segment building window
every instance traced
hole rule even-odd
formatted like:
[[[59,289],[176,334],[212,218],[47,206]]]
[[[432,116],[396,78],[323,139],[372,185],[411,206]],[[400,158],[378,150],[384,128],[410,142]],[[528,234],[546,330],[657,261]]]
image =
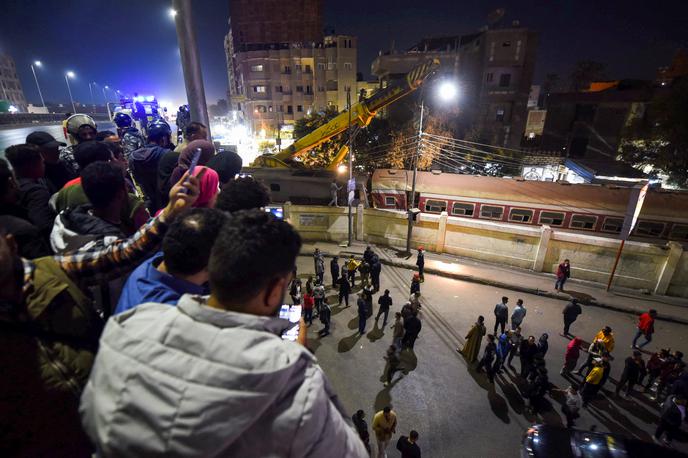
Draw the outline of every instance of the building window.
[[[273,106],[271,105],[269,106],[268,107],[268,112],[273,112]]]
[[[455,202],[452,206],[452,215],[469,216],[473,216],[474,212],[475,204],[461,203]]]
[[[502,47],[509,47],[511,46],[511,42],[510,41],[506,41],[502,43]]]
[[[311,65],[306,65],[305,68],[305,73],[310,73],[308,74],[312,73],[312,70]]]
[[[496,112],[496,121],[501,122],[505,121],[504,120],[505,110],[503,109],[497,109]]]
[[[256,72],[263,72],[264,70],[264,66],[261,64],[257,64],[259,65],[252,65],[251,67],[251,71]]]
[[[623,218],[618,218],[606,217],[603,222],[602,231],[605,232],[616,233],[620,233],[622,229],[623,223],[624,222]]]
[[[288,105],[287,108],[287,113],[289,114],[293,114],[293,107],[292,105]]]
[[[284,66],[283,71],[284,74],[291,74],[291,67],[289,66]]]
[[[280,93],[284,92],[283,91],[283,88],[280,84],[280,86],[276,86],[275,88],[275,92]]]
[[[336,68],[336,63],[334,62],[328,62],[327,65],[327,69],[330,70],[335,70]]]
[[[571,219],[569,226],[569,228],[587,230],[594,230],[597,220],[597,216],[586,215],[574,214]]]
[[[312,86],[308,85],[306,85],[305,89],[305,93],[311,95],[313,94]]]
[[[303,112],[303,106],[301,105],[297,105],[297,112]]]
[[[352,68],[352,64],[349,62],[345,62],[344,65],[344,69],[347,70],[351,70]]]
[[[688,225],[684,225],[674,224],[672,227],[669,237],[671,239],[686,241],[688,241]]]
[[[503,215],[504,209],[503,207],[498,206],[482,205],[480,211],[480,218],[501,220]]]
[[[500,75],[500,79],[499,84],[500,87],[509,87],[510,83],[511,75],[510,73],[505,73]]]
[[[639,221],[637,225],[635,230],[635,234],[639,236],[660,237],[664,231],[665,223],[654,222],[644,221]]]
[[[302,70],[302,68],[301,64],[295,64],[295,69],[297,72]]]
[[[320,62],[317,64],[317,68],[320,70],[325,70],[326,66],[326,64],[322,62]]]
[[[303,92],[303,86],[301,85],[297,85],[296,87],[296,91],[299,92]]]
[[[494,76],[494,74],[492,73],[487,73],[486,78],[486,82],[493,82]]]
[[[523,209],[511,209],[509,215],[509,221],[512,221],[526,223],[531,222],[533,217],[533,210]]]
[[[278,107],[278,111],[280,112],[284,112],[284,106],[280,105]]]
[[[434,212],[439,213],[447,210],[447,201],[435,200],[431,200],[429,199],[425,201],[425,211],[430,212]]]
[[[325,87],[323,86],[318,86],[318,92],[323,92],[325,91]]]
[[[385,206],[396,206],[396,201],[395,197],[387,196],[385,198]]]
[[[541,211],[539,218],[539,224],[545,224],[553,226],[562,226],[564,218],[564,213]]]
[[[265,113],[267,110],[266,106],[262,105],[257,105],[255,109],[257,112],[261,113]]]
[[[261,86],[253,86],[253,91],[256,93],[265,93],[266,91],[266,86],[265,86],[259,85]]]

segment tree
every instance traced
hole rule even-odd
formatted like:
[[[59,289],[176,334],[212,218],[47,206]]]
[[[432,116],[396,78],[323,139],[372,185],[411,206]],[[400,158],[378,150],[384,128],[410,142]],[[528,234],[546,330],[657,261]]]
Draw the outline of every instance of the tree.
[[[576,63],[570,75],[571,83],[570,90],[574,92],[580,92],[588,89],[591,82],[603,80],[607,79],[606,72],[606,65],[596,61],[588,60],[584,60]]]
[[[622,159],[634,166],[650,169],[650,173],[654,175],[666,174],[668,183],[683,188],[688,188],[688,109],[688,78],[682,78],[675,81],[667,93],[658,96],[651,102],[642,118],[637,118],[630,123],[623,132],[619,150]]]
[[[328,166],[343,144],[341,138],[347,134],[342,133],[311,149],[305,154],[301,158],[304,164],[310,167],[320,168]],[[329,107],[323,112],[314,112],[296,121],[294,125],[294,138],[298,140],[325,124],[338,115],[338,113],[333,107]]]

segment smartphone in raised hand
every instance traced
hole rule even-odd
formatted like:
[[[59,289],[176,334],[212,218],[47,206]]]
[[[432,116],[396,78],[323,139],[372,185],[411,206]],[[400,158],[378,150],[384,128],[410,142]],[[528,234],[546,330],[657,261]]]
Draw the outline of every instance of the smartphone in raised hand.
[[[189,177],[194,176],[195,169],[198,164],[199,159],[202,151],[201,148],[196,148],[193,154],[188,170],[188,176],[186,180],[187,182],[189,178]],[[188,189],[187,188],[184,192],[188,193]]]
[[[302,310],[302,305],[289,305],[285,304],[280,307],[279,318],[280,318],[289,320],[293,325],[288,329],[282,333],[282,338],[286,340],[296,341],[299,335],[300,327],[300,321]]]

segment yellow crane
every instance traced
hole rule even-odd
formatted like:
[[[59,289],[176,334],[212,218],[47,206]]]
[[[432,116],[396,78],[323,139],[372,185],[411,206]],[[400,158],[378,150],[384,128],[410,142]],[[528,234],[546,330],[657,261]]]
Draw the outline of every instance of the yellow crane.
[[[378,111],[414,91],[422,85],[426,78],[436,71],[440,64],[439,59],[429,59],[410,70],[404,78],[378,91],[370,97],[351,106],[350,110],[345,110],[325,124],[299,139],[287,148],[276,154],[267,154],[259,156],[251,165],[251,167],[284,168],[290,168],[293,160],[310,150],[353,126],[364,127],[368,125],[375,116]],[[348,153],[348,147],[344,145],[326,168],[328,170],[335,170]]]

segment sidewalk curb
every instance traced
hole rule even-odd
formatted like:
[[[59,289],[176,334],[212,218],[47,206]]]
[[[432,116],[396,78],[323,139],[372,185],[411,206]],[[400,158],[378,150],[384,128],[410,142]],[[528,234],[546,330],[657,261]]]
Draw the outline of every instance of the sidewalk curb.
[[[531,288],[476,276],[447,272],[441,270],[434,267],[426,266],[424,270],[425,273],[453,279],[511,290],[568,302],[572,297],[535,288]],[[598,307],[610,310],[636,315],[640,314],[637,310],[589,300],[578,300],[579,304]],[[380,261],[382,264],[405,269],[415,270],[416,266],[411,263],[391,260],[380,257]],[[656,319],[662,321],[670,322],[679,324],[688,325],[688,319],[679,318],[671,315],[659,314]],[[346,258],[352,255],[359,258],[362,257],[360,253],[342,250],[338,255],[339,257]],[[299,253],[299,256],[308,257],[313,257],[312,253]],[[332,257],[332,255],[323,252],[324,257]]]

